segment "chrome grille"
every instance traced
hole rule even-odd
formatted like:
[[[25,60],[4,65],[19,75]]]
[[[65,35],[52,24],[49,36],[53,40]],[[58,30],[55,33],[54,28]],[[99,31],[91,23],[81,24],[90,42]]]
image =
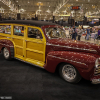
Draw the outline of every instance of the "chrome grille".
[[[100,74],[100,67],[96,68],[95,69],[94,75],[96,75]]]

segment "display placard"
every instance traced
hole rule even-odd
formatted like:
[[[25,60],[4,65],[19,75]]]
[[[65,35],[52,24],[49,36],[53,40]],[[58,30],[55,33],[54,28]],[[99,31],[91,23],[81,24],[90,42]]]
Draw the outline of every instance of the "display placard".
[[[71,6],[70,9],[73,10],[80,10],[81,7],[79,6]]]

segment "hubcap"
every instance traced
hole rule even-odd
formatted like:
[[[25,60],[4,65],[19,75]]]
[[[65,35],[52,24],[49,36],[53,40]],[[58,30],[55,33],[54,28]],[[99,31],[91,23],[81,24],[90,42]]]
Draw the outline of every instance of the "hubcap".
[[[65,79],[70,81],[74,79],[75,79],[76,75],[76,71],[74,67],[70,65],[65,65],[62,70],[62,73]]]
[[[4,57],[7,58],[9,57],[9,52],[7,48],[4,48]]]

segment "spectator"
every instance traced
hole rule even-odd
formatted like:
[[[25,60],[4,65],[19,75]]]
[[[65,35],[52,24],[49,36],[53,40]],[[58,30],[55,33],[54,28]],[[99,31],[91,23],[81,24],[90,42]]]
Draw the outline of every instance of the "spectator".
[[[75,27],[73,25],[73,28],[72,39],[76,40],[76,37],[77,35]]]
[[[70,39],[72,36],[73,30],[72,26],[69,30]]]
[[[78,35],[78,40],[80,41],[81,36],[83,32],[83,31],[84,30],[79,28],[77,33]]]
[[[98,38],[100,41],[100,29],[99,27],[98,34]]]
[[[90,29],[89,26],[86,32],[86,40],[89,40],[90,33]]]

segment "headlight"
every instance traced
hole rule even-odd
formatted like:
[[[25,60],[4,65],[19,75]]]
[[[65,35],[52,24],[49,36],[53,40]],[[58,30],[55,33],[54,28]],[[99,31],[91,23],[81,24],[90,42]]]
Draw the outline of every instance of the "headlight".
[[[100,66],[100,58],[97,58],[95,62],[95,67],[98,68],[96,67]]]

